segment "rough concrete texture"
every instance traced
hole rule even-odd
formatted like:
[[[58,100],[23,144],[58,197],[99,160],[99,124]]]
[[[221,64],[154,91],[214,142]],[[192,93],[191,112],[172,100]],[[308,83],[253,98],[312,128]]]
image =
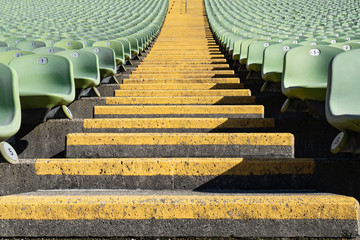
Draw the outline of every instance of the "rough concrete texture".
[[[74,220],[70,221],[52,220],[0,220],[0,235],[3,237],[147,237],[151,236],[164,237],[257,237],[265,238],[270,237],[285,237],[348,238],[354,238],[358,236],[358,225],[357,221],[347,220],[269,220],[263,219],[259,220],[255,219],[241,220],[153,220]]]
[[[16,136],[17,141],[14,147],[18,154],[20,158],[26,159],[50,157],[63,157],[64,155],[66,135],[73,132],[84,132],[83,125],[83,120],[77,120],[59,119],[57,120],[50,120],[45,123],[35,126],[23,126],[22,128]]]
[[[66,157],[71,158],[93,158],[110,157],[108,158],[117,157],[234,157],[257,158],[265,157],[266,158],[292,158],[294,155],[294,151],[293,146],[263,146],[259,145],[255,146],[237,145],[137,145],[139,146],[123,145],[94,145],[90,146],[86,145],[71,145],[66,147]]]

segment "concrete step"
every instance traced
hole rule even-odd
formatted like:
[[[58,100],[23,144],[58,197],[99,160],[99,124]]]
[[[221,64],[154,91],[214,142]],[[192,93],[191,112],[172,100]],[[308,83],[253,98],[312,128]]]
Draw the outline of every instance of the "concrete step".
[[[94,117],[98,118],[109,117],[115,118],[124,117],[163,117],[161,118],[170,117],[205,117],[246,118],[264,118],[264,107],[260,105],[157,105],[153,106],[149,105],[145,105],[143,106],[94,106]]]
[[[303,237],[356,237],[359,233],[359,216],[358,211],[359,205],[355,198],[332,194],[312,192],[278,192],[277,194],[256,192],[202,192],[184,191],[94,190],[75,190],[39,191],[22,194],[0,197],[0,222],[1,226],[0,235],[4,237],[16,236],[31,237],[78,237],[82,236],[103,237],[142,237],[146,236],[187,237],[197,236],[202,237],[218,236],[229,237]]]
[[[191,105],[195,104],[210,105],[222,105],[245,104],[254,104],[256,99],[255,97],[251,96],[205,96],[207,97],[199,96],[193,97],[106,97],[106,104],[113,105],[162,105],[166,104],[175,105]]]
[[[162,58],[164,59],[157,58],[153,59],[147,58],[147,57],[143,59],[142,63],[164,64],[167,63],[171,64],[176,63],[183,63],[185,62],[189,64],[197,63],[208,64],[219,64],[227,63],[227,60],[224,58],[217,58],[207,59],[193,58],[189,59],[183,58],[180,59],[174,56],[173,58]]]
[[[184,72],[164,73],[159,73],[161,74],[153,73],[145,73],[133,74],[129,75],[129,79],[165,79],[178,78],[182,79],[203,78],[237,78],[238,76],[231,71],[227,73],[220,73],[209,71],[205,71],[207,72],[182,73]]]
[[[228,90],[219,89],[215,90],[115,90],[115,97],[184,97],[205,96],[205,97],[210,96],[251,96],[251,93],[249,89],[232,89]]]
[[[152,71],[150,70],[162,71],[167,70],[168,72],[170,68],[171,71],[175,71],[192,70],[196,69],[201,70],[230,70],[230,68],[228,64],[219,64],[215,65],[203,64],[194,64],[190,66],[186,64],[164,64],[160,65],[154,64],[146,64],[144,63],[137,67],[137,70],[147,70]]]
[[[169,68],[162,70],[155,70],[157,69],[149,70],[148,69],[144,70],[137,69],[136,71],[132,72],[131,76],[144,75],[167,75],[176,73],[180,72],[181,74],[192,75],[214,74],[220,75],[225,74],[234,74],[236,73],[232,70],[217,70],[201,69],[203,70],[195,69],[197,70],[191,69],[187,70],[183,70],[175,71],[177,70],[170,68]]]
[[[294,157],[294,135],[287,133],[74,133],[67,135],[66,146],[66,157],[70,158],[107,157],[246,157],[257,158],[261,157],[268,158],[290,158]]]
[[[92,119],[84,119],[84,128],[100,132],[112,132],[116,131],[121,132],[165,132],[200,132],[220,131],[244,129],[251,129],[274,128],[274,119],[238,118],[193,118],[195,117],[187,118],[163,118],[160,114],[158,118],[114,118]]]
[[[240,83],[240,79],[238,78],[208,78],[198,77],[196,78],[188,78],[186,79],[182,78],[178,78],[158,79],[123,79],[122,82],[124,84],[181,84],[202,83]]]
[[[207,84],[209,83],[195,84],[197,83],[193,84],[125,84],[117,85],[113,90],[112,96],[114,95],[114,91],[119,89],[124,90],[200,90],[221,89],[243,89],[245,85],[238,83],[230,84],[224,83],[225,84],[217,83],[213,83]]]

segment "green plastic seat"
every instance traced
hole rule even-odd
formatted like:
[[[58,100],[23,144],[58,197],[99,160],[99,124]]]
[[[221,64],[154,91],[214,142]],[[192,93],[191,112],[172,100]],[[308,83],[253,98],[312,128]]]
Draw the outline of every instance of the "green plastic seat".
[[[22,42],[21,42],[17,44],[16,43],[16,48],[17,48],[28,51],[32,51],[37,48],[44,47],[47,45],[44,42],[40,41],[24,41]]]
[[[333,57],[342,52],[342,49],[326,46],[316,45],[318,46],[303,46],[295,48],[286,53],[284,60],[284,71],[282,81],[282,93],[290,98],[294,98],[302,100],[306,100],[325,101],[328,73],[328,66]]]
[[[140,49],[139,48],[138,40],[135,38],[131,37],[127,37],[123,39],[127,41],[131,44],[130,45],[131,55],[134,56],[138,56],[139,54]]]
[[[19,95],[18,80],[17,74],[15,70],[11,67],[4,64],[0,64],[0,155],[2,155],[4,159],[13,164],[17,163],[18,159],[16,152],[11,145],[4,141],[12,137],[17,133],[20,128],[21,124],[21,111]]]
[[[259,41],[257,41],[250,44],[248,48],[247,62],[246,66],[247,70],[252,71],[258,72],[261,71],[263,62],[263,56],[264,50],[270,46],[274,45],[279,44],[279,42],[263,40]]]
[[[25,41],[28,39],[17,37],[12,37],[8,38],[4,41],[7,43],[8,47],[15,47],[16,45],[17,44],[21,42]]]
[[[341,42],[329,45],[329,46],[333,47],[335,47],[345,50],[343,51],[348,51],[353,50],[359,48],[360,48],[360,43],[348,42]]]
[[[37,48],[33,50],[34,53],[39,54],[54,54],[60,51],[65,51],[66,49],[58,47],[40,47],[42,48]]]
[[[81,41],[71,40],[62,40],[57,42],[56,41],[53,45],[54,47],[58,47],[63,48],[67,50],[69,50],[80,49],[84,47],[83,43]]]
[[[124,52],[125,60],[131,60],[132,58],[131,53],[131,49],[130,42],[128,40],[122,39],[116,39],[116,41],[118,41],[122,43],[124,48]]]
[[[286,53],[287,52],[292,49],[299,46],[298,44],[287,44],[281,43],[283,44],[277,44],[270,46],[264,50],[263,60],[262,71],[262,76],[263,80],[267,81],[276,82],[281,82],[283,71],[284,57]]]
[[[32,54],[21,57],[12,60],[9,65],[15,69],[18,75],[19,85],[19,91],[21,106],[21,108],[26,109],[46,108],[48,109],[57,106],[66,105],[75,100],[75,88],[73,74],[72,65],[68,59],[61,56],[46,54]]]
[[[95,47],[97,46],[102,47],[106,47],[110,48],[115,52],[116,62],[117,65],[121,65],[125,64],[124,48],[122,43],[115,40],[109,40],[107,41],[102,41],[96,42],[92,45]]]
[[[0,52],[3,52],[15,50],[21,50],[21,49],[14,47],[0,47]]]
[[[81,50],[68,50],[64,51],[61,51],[54,54],[65,57],[72,63],[73,67],[73,74],[75,82],[75,88],[78,88],[82,89],[87,88],[91,88],[96,86],[100,84],[99,63],[98,58],[96,54],[92,52]]]
[[[27,51],[21,50],[10,50],[12,51],[8,51],[0,52],[0,63],[6,64],[10,64],[8,63],[15,58],[21,57],[27,55],[34,54],[34,52]]]
[[[338,153],[344,146],[350,133],[353,132],[360,133],[360,96],[359,92],[360,86],[360,70],[359,66],[360,62],[360,49],[356,49],[354,50],[345,52],[337,55],[333,60],[329,66],[329,73],[327,93],[325,108],[326,117],[328,122],[333,126],[342,132],[335,138],[331,148],[332,153]]]
[[[98,57],[99,62],[100,78],[102,79],[109,76],[113,76],[115,75],[117,70],[116,66],[115,53],[111,48],[103,47],[88,47],[81,50],[89,51],[95,53]]]
[[[2,41],[0,41],[0,47],[8,47],[7,43]]]
[[[21,121],[21,110],[20,105],[18,83],[18,79],[17,74],[13,68],[9,66],[4,64],[0,64],[0,111],[0,142],[4,141],[16,134],[20,127]]]
[[[251,43],[258,41],[258,39],[244,39],[246,40],[242,41],[240,48],[240,52],[239,59],[240,64],[244,65],[247,64],[247,58],[248,48]]]

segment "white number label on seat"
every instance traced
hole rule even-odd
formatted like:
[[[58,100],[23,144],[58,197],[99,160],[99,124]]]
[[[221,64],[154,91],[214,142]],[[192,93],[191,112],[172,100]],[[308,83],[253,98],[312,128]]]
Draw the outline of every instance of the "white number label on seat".
[[[311,49],[310,51],[310,55],[315,56],[319,56],[320,54],[320,50],[318,49]]]
[[[269,47],[269,43],[264,43],[263,46],[265,47]]]
[[[54,41],[50,41],[50,44],[54,44],[55,42]]]
[[[336,40],[331,40],[331,44],[332,42],[333,44],[336,43]]]
[[[14,57],[18,58],[16,57],[21,57],[22,55],[22,53],[16,53],[15,52]]]
[[[109,46],[110,44],[110,42],[107,42],[104,44]]]
[[[87,43],[87,41],[83,41],[83,44],[86,45]]]
[[[73,44],[71,42],[67,42],[67,45],[70,46]]]
[[[33,46],[36,44],[33,42],[31,42],[30,45]]]
[[[55,51],[53,50],[55,49],[52,48],[48,49],[48,51],[49,53],[53,53]]]
[[[100,50],[99,48],[95,48],[94,50],[93,48],[93,52],[97,53],[101,51]]]
[[[16,40],[16,43],[20,43],[20,40]]]
[[[299,42],[295,40],[294,42],[293,40],[293,44],[298,44]]]
[[[71,54],[72,57],[77,58],[79,57],[79,53],[77,52],[75,52]]]
[[[38,58],[37,62],[40,64],[46,64],[48,61],[49,60],[45,57],[40,57],[42,58]]]
[[[349,37],[345,39],[348,41],[350,41],[352,39]]]
[[[127,41],[128,41],[128,38],[123,39]]]
[[[349,45],[344,45],[343,48],[346,52],[347,51],[351,50],[351,46]]]
[[[292,48],[289,46],[284,46],[283,49],[286,53],[288,51]]]
[[[314,45],[312,46],[318,45],[314,42],[313,42],[309,45]]]

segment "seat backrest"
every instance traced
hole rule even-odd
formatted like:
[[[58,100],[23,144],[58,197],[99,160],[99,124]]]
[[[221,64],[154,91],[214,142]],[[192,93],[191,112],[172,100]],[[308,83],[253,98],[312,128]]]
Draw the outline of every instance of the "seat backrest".
[[[4,64],[0,64],[0,142],[6,140],[16,134],[20,127],[21,121],[21,110],[20,105],[18,83],[18,79],[16,71],[11,67]]]
[[[10,64],[8,63],[15,58],[21,57],[27,55],[34,54],[34,52],[21,50],[10,50],[12,51],[8,51],[0,52],[0,63],[6,64]]]
[[[102,72],[102,70],[106,72],[109,70],[110,71],[112,71],[112,74],[116,74],[116,70],[117,70],[116,66],[115,53],[111,48],[103,47],[88,47],[81,50],[92,52],[98,56],[100,73]],[[101,76],[104,77],[106,76]]]
[[[66,105],[72,102],[75,97],[75,88],[72,67],[72,65],[68,59],[64,57],[52,54],[33,54],[14,59],[8,64],[15,69],[18,75],[19,83],[19,89],[20,97],[29,95],[40,96],[51,96],[55,95],[61,98],[57,104],[58,105]],[[44,106],[41,102],[27,103],[32,104],[34,108],[39,107],[54,107],[49,105]]]
[[[64,51],[60,51],[54,54],[65,57],[71,61],[73,68],[73,74],[75,81],[75,85],[77,85],[76,79],[87,79],[92,80],[92,84],[89,86],[75,86],[81,88],[92,87],[96,86],[100,83],[99,68],[99,63],[98,58],[96,54],[92,52],[81,50],[68,50]]]
[[[16,43],[16,48],[17,48],[28,51],[32,51],[37,48],[44,47],[47,45],[44,42],[40,41],[24,41],[22,42],[21,42],[17,44]]]
[[[39,54],[55,54],[57,52],[61,51],[65,51],[65,49],[64,48],[54,47],[40,47],[42,48],[37,48],[33,50],[34,53]]]
[[[58,47],[63,48],[67,50],[80,49],[84,47],[83,43],[81,41],[71,40],[63,40],[56,42],[52,45],[55,47]]]

